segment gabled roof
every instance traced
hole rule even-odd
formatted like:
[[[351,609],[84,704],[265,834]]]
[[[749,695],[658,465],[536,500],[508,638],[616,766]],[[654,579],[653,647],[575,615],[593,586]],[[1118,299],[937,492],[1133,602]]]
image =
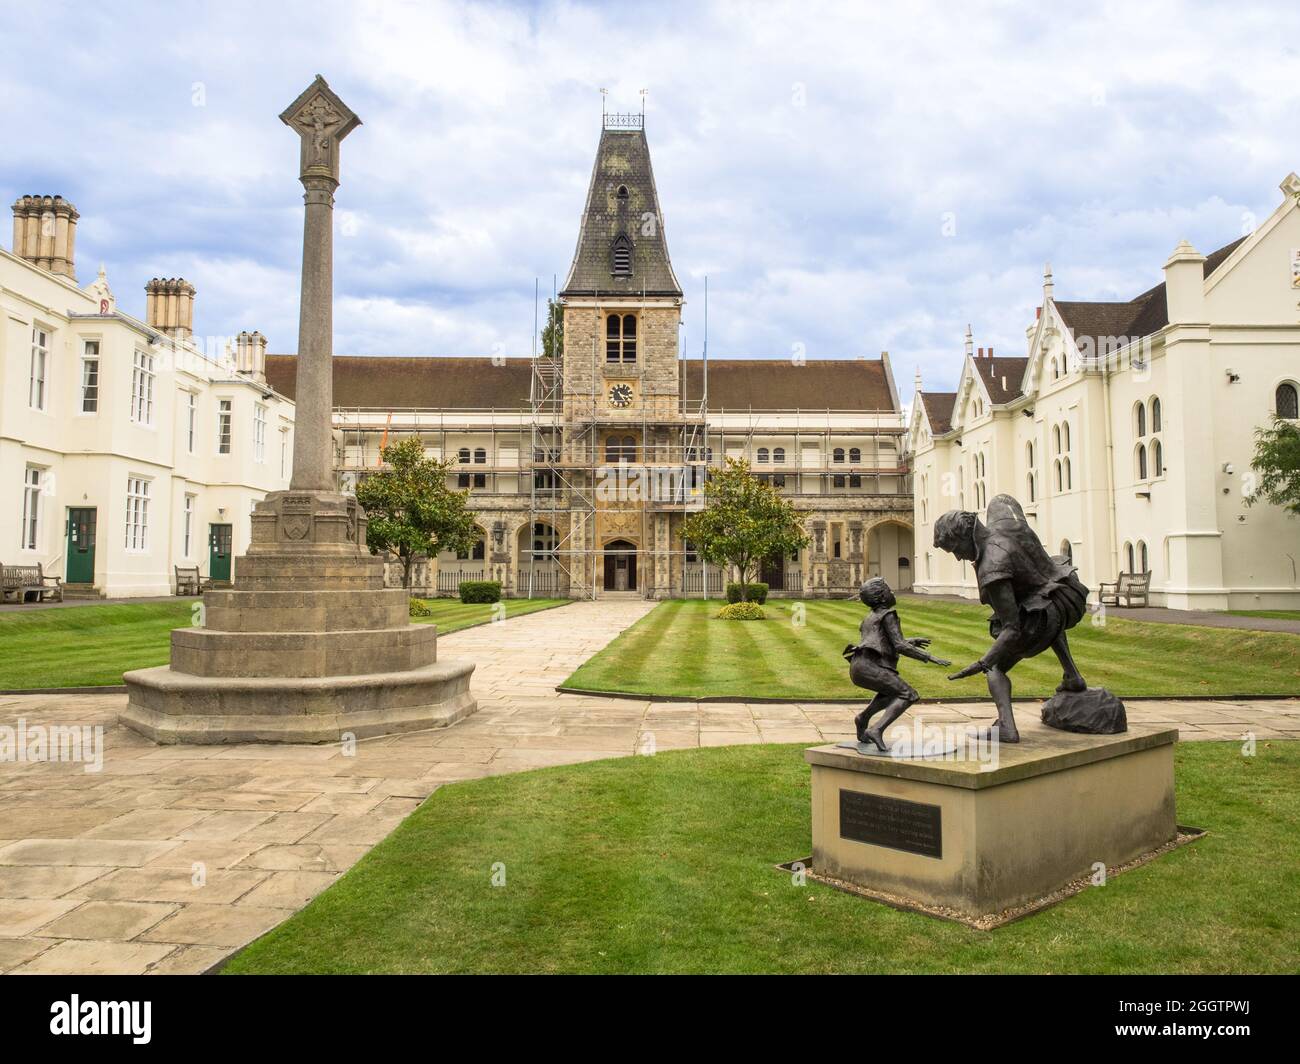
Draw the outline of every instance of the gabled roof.
[[[643,129],[603,129],[600,139],[573,261],[560,296],[623,295],[674,296],[680,298],[682,291],[669,259],[663,221],[653,175],[648,145]],[[629,275],[614,275],[613,245],[622,236],[631,241],[631,269]]]
[[[708,409],[757,410],[824,410],[894,412],[898,410],[885,361],[881,359],[829,359],[807,360],[797,365],[787,360],[739,359],[710,359],[708,373]],[[681,394],[690,402],[699,401],[703,387],[703,365],[700,359],[681,361]]]
[[[1094,302],[1053,300],[1054,306],[1073,335],[1076,345],[1103,355],[1116,348],[1116,339],[1121,344],[1156,333],[1169,323],[1164,282],[1126,302]],[[1205,278],[1210,277],[1247,237],[1244,236],[1206,256],[1203,268]]]
[[[919,392],[932,435],[941,435],[950,431],[952,427],[952,418],[957,392]]]
[[[335,407],[373,409],[516,409],[529,407],[532,370],[530,358],[493,359],[489,357],[429,357],[337,356],[333,358],[333,394]],[[291,398],[295,395],[297,355],[273,354],[266,357],[267,382],[277,391]]]
[[[1029,361],[1028,357],[994,357],[984,358],[972,357],[971,361],[983,384],[992,403],[999,405],[1009,402],[1023,394],[1021,385]]]
[[[531,360],[526,358],[442,357],[334,356],[333,361],[333,395],[336,408],[457,410],[528,409],[530,401]],[[887,370],[881,359],[810,360],[799,366],[786,360],[716,359],[709,363],[709,409],[742,410],[804,409],[808,410],[897,411]],[[267,384],[290,399],[295,395],[296,355],[272,354],[266,357]],[[703,369],[701,360],[682,360],[680,371],[684,396],[696,402],[702,397]]]

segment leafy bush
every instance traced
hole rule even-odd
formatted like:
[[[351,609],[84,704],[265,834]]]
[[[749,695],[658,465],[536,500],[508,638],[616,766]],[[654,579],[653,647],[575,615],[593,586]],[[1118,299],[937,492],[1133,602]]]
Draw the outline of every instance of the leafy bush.
[[[765,620],[765,612],[759,604],[752,602],[736,602],[723,607],[717,615],[718,619],[729,620]]]
[[[748,587],[748,596],[742,596],[742,584],[738,582],[728,582],[726,590],[726,595],[728,602],[734,604],[740,602],[747,597],[748,601],[761,604],[765,603],[769,588],[768,583],[758,582],[749,582]]]
[[[428,617],[433,615],[433,611],[429,603],[421,599],[415,598],[411,598],[409,602],[409,616],[414,617]]]
[[[494,603],[501,600],[501,584],[497,581],[464,581],[459,584],[460,600],[464,603]]]

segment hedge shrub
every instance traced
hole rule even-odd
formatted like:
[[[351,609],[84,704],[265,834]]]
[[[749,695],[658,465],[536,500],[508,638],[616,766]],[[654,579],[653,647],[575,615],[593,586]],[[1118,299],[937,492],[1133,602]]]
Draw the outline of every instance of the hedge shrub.
[[[750,582],[748,586],[748,601],[761,604],[765,603],[768,594],[769,584],[761,582]],[[738,582],[728,582],[726,589],[726,595],[728,602],[734,604],[742,601],[742,584]]]
[[[459,584],[460,600],[464,603],[494,603],[501,600],[501,583],[497,581],[464,581]]]
[[[717,618],[725,620],[765,620],[765,611],[755,602],[736,602],[723,607],[718,613]]]

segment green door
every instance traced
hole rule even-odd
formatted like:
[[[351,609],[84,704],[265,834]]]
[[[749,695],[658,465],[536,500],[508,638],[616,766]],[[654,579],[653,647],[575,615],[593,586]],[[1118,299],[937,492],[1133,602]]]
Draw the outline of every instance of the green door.
[[[212,581],[231,581],[232,524],[211,524],[209,538],[210,544],[209,577]]]
[[[95,578],[96,508],[68,508],[68,538],[65,583],[93,584]]]

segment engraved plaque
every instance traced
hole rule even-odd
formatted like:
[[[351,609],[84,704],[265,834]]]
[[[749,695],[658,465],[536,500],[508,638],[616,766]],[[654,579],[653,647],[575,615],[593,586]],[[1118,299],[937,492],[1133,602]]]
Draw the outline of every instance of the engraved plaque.
[[[941,810],[939,806],[849,790],[840,789],[840,838],[937,858],[942,858],[942,839]]]

